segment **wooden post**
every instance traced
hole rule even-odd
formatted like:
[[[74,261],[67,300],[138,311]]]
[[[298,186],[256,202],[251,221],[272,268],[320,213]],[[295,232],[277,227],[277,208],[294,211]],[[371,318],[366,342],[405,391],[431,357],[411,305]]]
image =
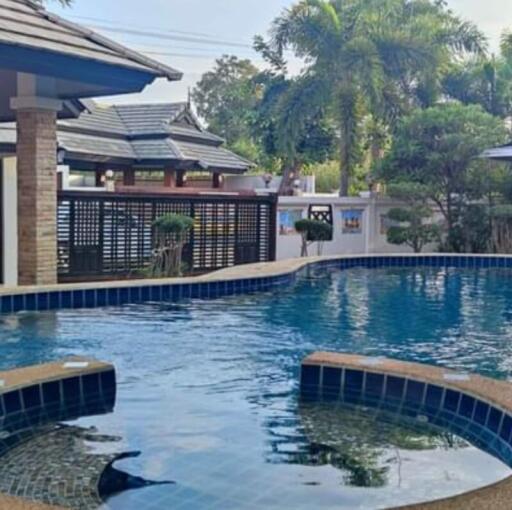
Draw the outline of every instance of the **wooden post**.
[[[176,183],[175,173],[173,169],[166,169],[168,168],[164,169],[164,187],[171,187],[169,188],[175,187]]]
[[[123,184],[126,186],[134,186],[135,184],[135,170],[130,168],[131,169],[125,169],[123,172]]]
[[[98,187],[103,187],[104,185],[104,181],[103,183],[102,179],[104,175],[104,171],[100,169],[96,169],[95,172],[95,186]]]
[[[178,172],[177,170],[176,181],[176,187],[185,187],[186,183],[186,172],[183,170],[179,170]]]
[[[214,172],[213,175],[212,180],[213,188],[217,189],[222,187],[223,181],[223,175],[220,173]]]

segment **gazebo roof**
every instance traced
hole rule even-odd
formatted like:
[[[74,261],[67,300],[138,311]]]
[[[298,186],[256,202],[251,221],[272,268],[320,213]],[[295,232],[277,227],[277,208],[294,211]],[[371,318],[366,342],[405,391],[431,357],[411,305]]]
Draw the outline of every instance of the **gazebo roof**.
[[[180,80],[182,74],[174,69],[144,56],[79,25],[67,21],[47,11],[38,4],[30,0],[0,0],[0,117],[4,120],[14,117],[7,103],[8,99],[16,94],[16,73],[21,72],[55,78],[56,97],[64,100],[82,97],[90,97],[140,91],[155,79],[161,77],[170,80]]]
[[[151,169],[166,166],[178,169],[216,171],[228,173],[244,173],[254,164],[223,147],[223,139],[203,129],[187,103],[101,105],[91,101],[84,101],[85,111],[76,119],[61,120],[58,124],[58,138],[59,148],[64,149],[66,154],[65,161],[76,168],[93,169],[100,165],[111,168],[134,167]],[[14,125],[0,125],[0,150],[13,152],[15,141]]]
[[[489,149],[483,152],[481,156],[482,158],[495,160],[498,161],[512,161],[512,144],[505,145]]]

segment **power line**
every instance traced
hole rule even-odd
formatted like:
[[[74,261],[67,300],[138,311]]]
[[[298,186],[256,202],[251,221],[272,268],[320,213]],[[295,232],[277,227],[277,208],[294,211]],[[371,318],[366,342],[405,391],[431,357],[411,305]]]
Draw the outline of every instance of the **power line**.
[[[253,48],[250,44],[239,43],[227,41],[180,35],[173,35],[166,33],[161,33],[150,31],[130,29],[109,27],[104,25],[90,24],[91,28],[102,30],[109,32],[130,35],[134,35],[144,37],[161,39],[202,44],[229,46],[240,48]]]
[[[128,28],[148,30],[155,30],[161,32],[173,33],[177,34],[186,35],[192,35],[202,37],[216,38],[219,37],[218,34],[214,34],[201,32],[185,31],[173,29],[167,29],[153,25],[124,24],[111,20],[103,18],[83,16],[73,15],[71,18],[89,21],[98,22],[120,28]],[[236,42],[242,42],[241,40]]]

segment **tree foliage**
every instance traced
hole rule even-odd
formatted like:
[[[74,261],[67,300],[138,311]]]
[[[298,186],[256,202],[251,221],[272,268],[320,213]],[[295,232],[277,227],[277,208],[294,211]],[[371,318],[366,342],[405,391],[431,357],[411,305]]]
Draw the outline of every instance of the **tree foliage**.
[[[391,122],[398,113],[407,109],[415,100],[431,104],[438,91],[438,68],[447,60],[468,52],[482,52],[485,40],[474,25],[460,20],[444,7],[442,2],[391,0],[301,0],[288,9],[273,22],[268,43],[257,39],[257,47],[277,67],[283,67],[284,50],[290,49],[306,61],[306,67],[297,81],[308,101],[308,110],[329,112],[339,129],[340,195],[347,195],[349,186],[349,179],[358,164],[359,137],[362,120],[368,115]],[[301,128],[304,109],[290,109],[282,118],[282,129],[291,133]],[[428,102],[425,90],[430,90]]]
[[[238,57],[226,55],[216,61],[214,69],[204,74],[192,93],[192,98],[199,114],[207,123],[210,129],[224,138],[231,144],[242,139],[251,139],[250,127],[252,123],[255,108],[258,102],[258,90],[253,79],[260,71],[247,59],[239,59]]]
[[[155,233],[155,245],[153,251],[153,260],[151,266],[151,275],[158,277],[182,276],[183,271],[182,252],[187,239],[187,235],[194,226],[194,222],[193,218],[183,215],[175,214],[166,214],[158,218],[153,222],[153,226]]]
[[[424,186],[428,192],[428,196],[437,206],[445,217],[447,230],[447,249],[457,251],[463,250],[465,245],[465,233],[462,228],[463,219],[468,203],[482,197],[481,177],[488,169],[486,162],[478,157],[483,150],[503,142],[506,138],[506,131],[501,120],[485,112],[481,107],[473,105],[447,104],[417,111],[402,120],[395,137],[392,148],[380,170],[380,176],[388,181],[399,180],[407,180]]]
[[[308,247],[315,242],[319,243],[319,254],[320,256],[323,242],[331,240],[332,236],[332,226],[325,222],[309,219],[300,219],[295,224],[295,230],[300,234],[302,239],[301,254],[302,258],[308,256]]]
[[[402,182],[391,183],[388,187],[388,193],[391,197],[403,202],[406,207],[399,207],[391,209],[386,216],[394,223],[388,228],[387,237],[389,243],[400,245],[405,244],[413,249],[415,253],[421,252],[425,245],[435,242],[440,240],[440,227],[432,221],[433,211],[429,203],[429,191],[427,187],[417,183],[404,181]]]

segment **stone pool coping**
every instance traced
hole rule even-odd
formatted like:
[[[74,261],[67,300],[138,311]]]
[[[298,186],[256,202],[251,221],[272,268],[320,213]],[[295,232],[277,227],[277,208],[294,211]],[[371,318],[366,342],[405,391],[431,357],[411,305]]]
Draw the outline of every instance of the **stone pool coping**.
[[[423,266],[473,268],[505,268],[512,269],[512,256],[506,255],[453,254],[431,253],[429,254],[362,254],[299,258],[237,266],[194,277],[159,279],[121,280],[102,282],[75,283],[40,286],[0,287],[0,313],[10,313],[22,311],[43,311],[50,310],[91,308],[148,302],[175,301],[190,298],[212,298],[265,290],[292,282],[298,272],[308,266],[349,268],[358,267],[374,268]]]
[[[373,358],[357,355],[338,353],[316,352],[306,358],[302,364],[303,375],[306,367],[322,367],[322,375],[324,367],[368,373],[394,377],[438,386],[446,390],[453,390],[480,400],[493,406],[507,414],[512,414],[512,383],[488,378],[474,374],[461,373],[453,370],[416,363],[405,362],[383,358]],[[417,504],[402,506],[393,510],[408,510],[482,510],[490,508],[494,510],[509,510],[512,506],[512,476],[490,485],[455,496]],[[323,376],[319,375],[319,387],[321,392]]]
[[[67,510],[62,507],[53,506],[44,504],[45,503],[34,502],[15,497],[5,495],[0,493],[0,510]]]
[[[44,383],[58,381],[72,377],[76,377],[113,370],[113,365],[87,357],[73,356],[57,362],[47,363],[3,371],[0,371],[0,395],[13,390],[18,390],[28,386],[37,385]],[[66,366],[67,363],[71,363],[71,366]],[[88,364],[83,366],[78,366],[82,364]]]

